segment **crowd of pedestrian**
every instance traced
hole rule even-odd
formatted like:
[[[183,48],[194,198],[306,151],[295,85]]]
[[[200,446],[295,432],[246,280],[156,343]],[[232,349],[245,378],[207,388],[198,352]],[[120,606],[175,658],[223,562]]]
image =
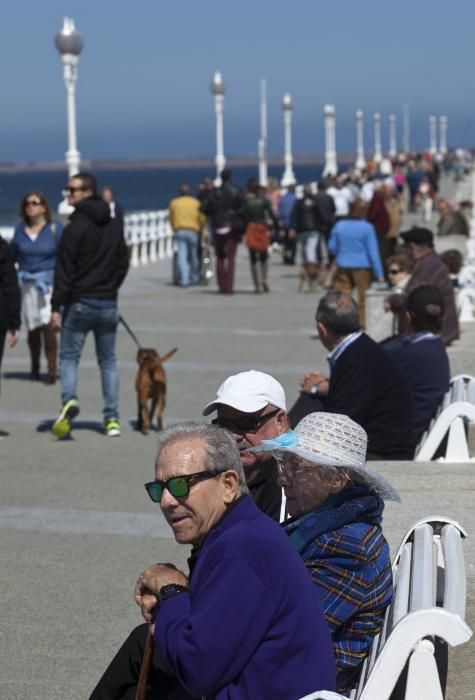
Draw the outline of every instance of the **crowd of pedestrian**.
[[[254,178],[248,181],[244,195],[233,183],[230,170],[223,170],[219,186],[204,182],[196,198],[185,185],[171,202],[169,215],[176,242],[176,283],[183,287],[200,282],[200,243],[205,231],[216,253],[218,290],[225,295],[233,292],[237,244],[245,240],[255,294],[269,292],[268,251],[274,241],[281,245],[284,264],[294,265],[298,253],[308,275],[331,274],[330,289],[320,297],[314,318],[319,339],[328,352],[329,374],[311,370],[302,378],[289,412],[283,388],[276,378],[254,369],[228,377],[203,409],[204,417],[217,413],[211,424],[187,422],[161,432],[153,480],[144,485],[152,501],[158,503],[178,543],[193,546],[186,573],[168,562],[151,565],[138,578],[134,594],[146,623],[133,630],[94,689],[90,700],[124,700],[136,698],[145,668],[148,697],[181,700],[197,698],[298,698],[319,689],[349,694],[356,685],[364,660],[383,624],[393,590],[389,549],[381,528],[385,500],[399,501],[398,492],[367,462],[412,459],[418,440],[433,418],[449,385],[450,369],[446,348],[459,334],[449,266],[457,267],[454,256],[444,261],[435,251],[432,231],[421,226],[399,232],[404,182],[395,176],[350,175],[304,187],[300,197],[291,187],[282,197],[274,186],[270,197]],[[95,178],[87,172],[70,177],[66,191],[73,211],[65,228],[53,221],[47,200],[38,191],[26,194],[21,205],[21,219],[10,246],[0,239],[0,362],[5,342],[16,344],[22,317],[31,354],[31,380],[39,381],[42,339],[45,347],[48,385],[56,381],[57,333],[62,408],[51,429],[57,439],[67,438],[79,409],[77,378],[82,348],[89,332],[94,336],[104,402],[104,433],[112,438],[120,435],[115,347],[118,318],[118,291],[129,269],[122,211],[109,187],[99,197]],[[365,334],[365,294],[373,280],[390,283],[385,307],[394,314],[394,335],[380,344]],[[412,177],[413,166],[408,162],[405,177]]]

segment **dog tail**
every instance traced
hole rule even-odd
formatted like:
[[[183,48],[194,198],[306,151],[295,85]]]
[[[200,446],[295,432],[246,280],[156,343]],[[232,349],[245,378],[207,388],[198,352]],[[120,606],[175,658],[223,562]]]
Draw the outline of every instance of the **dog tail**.
[[[162,364],[163,363],[171,357],[177,352],[178,348],[173,348],[173,349],[162,356],[160,356],[160,360]]]

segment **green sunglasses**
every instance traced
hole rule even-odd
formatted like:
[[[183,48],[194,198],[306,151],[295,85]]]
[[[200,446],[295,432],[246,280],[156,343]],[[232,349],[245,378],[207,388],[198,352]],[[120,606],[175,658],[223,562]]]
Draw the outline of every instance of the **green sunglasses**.
[[[147,483],[144,485],[147,492],[152,501],[156,503],[160,503],[165,487],[174,498],[182,498],[188,496],[192,485],[199,481],[212,478],[221,473],[216,470],[206,470],[193,474],[173,477],[165,481],[155,481]]]

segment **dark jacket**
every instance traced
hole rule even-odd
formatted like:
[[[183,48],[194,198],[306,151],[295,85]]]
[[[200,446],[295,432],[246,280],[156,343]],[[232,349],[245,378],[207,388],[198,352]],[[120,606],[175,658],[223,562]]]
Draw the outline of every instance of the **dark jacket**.
[[[253,480],[248,482],[249,491],[255,503],[261,511],[277,522],[280,522],[280,516],[282,500],[282,489],[277,483],[278,472],[276,460],[271,458],[261,465],[258,474]]]
[[[390,227],[390,218],[385,204],[385,200],[381,192],[375,191],[369,205],[367,215],[367,220],[372,223],[379,238],[380,237],[385,237]]]
[[[0,237],[0,332],[19,330],[21,322],[20,318],[21,298],[17,275],[9,246],[7,242]]]
[[[318,230],[324,233],[328,233],[333,225],[336,212],[334,200],[330,195],[323,191],[318,193],[313,197],[319,214],[320,221]]]
[[[335,690],[335,664],[329,630],[324,618],[320,601],[299,555],[282,529],[259,511],[249,496],[245,496],[231,508],[218,524],[209,532],[197,554],[197,561],[192,571],[190,591],[163,600],[156,616],[155,642],[168,667],[192,696],[221,700],[295,700],[316,690]]]
[[[415,261],[411,277],[405,290],[407,296],[412,290],[421,285],[426,284],[432,285],[438,288],[443,296],[445,309],[441,334],[444,343],[448,345],[454,340],[458,339],[460,335],[458,319],[452,282],[450,278],[448,269],[438,254],[433,249],[431,252]]]
[[[97,197],[90,197],[80,202],[71,216],[69,224],[65,227],[58,250],[58,255],[55,270],[52,310],[57,312],[61,306],[85,299],[104,299],[113,300],[117,298],[118,290],[127,273],[129,261],[122,225],[118,219],[111,219],[109,205]]]
[[[210,217],[213,229],[229,228],[237,232],[244,230],[244,222],[242,217],[243,199],[241,192],[229,182],[225,182],[219,187],[212,190],[204,200],[200,210],[207,216]]]
[[[325,411],[346,414],[365,429],[368,435],[368,452],[389,460],[403,460],[412,459],[414,451],[413,420],[412,398],[408,382],[397,365],[379,344],[364,333],[338,357],[330,375],[329,390],[325,403]]]
[[[449,358],[442,339],[437,335],[428,335],[422,332],[414,335],[391,338],[384,342],[382,346],[396,363],[410,383],[413,402],[414,427],[416,444],[434,416],[445,394],[449,390],[450,374]]]
[[[298,233],[310,231],[319,231],[322,223],[319,210],[312,194],[305,194],[302,199],[297,199],[291,214],[291,226],[296,229]]]

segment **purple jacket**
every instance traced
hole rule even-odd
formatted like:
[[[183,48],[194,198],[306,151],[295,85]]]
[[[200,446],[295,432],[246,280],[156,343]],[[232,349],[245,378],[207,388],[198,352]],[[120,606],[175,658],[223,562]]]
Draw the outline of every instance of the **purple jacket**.
[[[192,572],[190,593],[182,593],[163,602],[156,617],[155,642],[170,669],[191,696],[222,700],[295,700],[315,690],[335,690],[335,664],[329,630],[324,618],[320,602],[304,564],[283,530],[257,508],[250,497],[246,496],[238,502],[208,534],[199,552],[196,565]]]

